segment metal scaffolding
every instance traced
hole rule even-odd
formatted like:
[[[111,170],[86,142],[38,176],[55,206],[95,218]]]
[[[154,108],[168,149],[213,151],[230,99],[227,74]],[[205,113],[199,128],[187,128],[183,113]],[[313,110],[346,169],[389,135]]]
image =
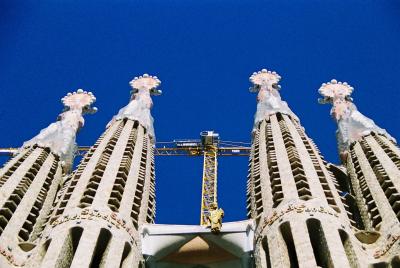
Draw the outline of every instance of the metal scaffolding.
[[[210,212],[214,204],[218,204],[217,201],[217,146],[212,145],[207,147],[204,151],[203,173],[202,184],[202,195],[201,206],[200,225],[204,226],[208,226],[209,222]]]

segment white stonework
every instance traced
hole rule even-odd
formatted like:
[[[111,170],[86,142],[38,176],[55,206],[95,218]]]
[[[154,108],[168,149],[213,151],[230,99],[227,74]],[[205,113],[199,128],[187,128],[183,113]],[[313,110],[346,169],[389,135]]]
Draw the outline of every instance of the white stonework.
[[[331,112],[332,117],[337,121],[338,125],[337,137],[339,149],[341,151],[346,151],[352,143],[373,132],[384,135],[394,141],[396,141],[385,130],[377,126],[374,121],[360,113],[357,108],[352,102],[351,95],[353,88],[345,82],[343,83],[333,79],[331,82],[325,83],[319,88],[319,93],[324,96],[324,99],[320,100],[320,103],[332,103],[333,105]]]
[[[253,73],[250,79],[254,86],[250,88],[250,92],[258,92],[257,100],[258,102],[257,106],[257,110],[255,116],[254,123],[255,129],[257,124],[271,115],[278,112],[284,114],[290,115],[294,119],[299,120],[295,114],[291,110],[286,102],[282,100],[278,90],[281,87],[277,84],[281,78],[279,75],[274,72],[268,71],[265,69],[261,70],[261,71]]]
[[[146,128],[149,133],[151,137],[155,138],[154,132],[154,128],[153,124],[154,120],[151,114],[150,109],[152,108],[153,104],[150,94],[157,95],[161,94],[161,91],[156,89],[161,83],[161,82],[157,77],[153,77],[145,74],[139,77],[135,77],[130,83],[133,89],[132,96],[131,100],[128,105],[120,109],[117,115],[116,114],[108,125],[109,126],[112,122],[126,118],[133,120],[137,120],[140,124]]]
[[[69,170],[71,168],[76,148],[76,144],[75,140],[77,131],[84,125],[84,119],[82,114],[90,112],[91,113],[96,112],[97,108],[89,107],[95,101],[95,97],[91,92],[87,92],[80,89],[76,92],[70,93],[61,100],[65,106],[65,111],[58,116],[58,121],[51,124],[40,132],[38,135],[23,144],[22,148],[27,148],[36,145],[45,148],[50,148],[52,152],[60,157],[65,170]]]

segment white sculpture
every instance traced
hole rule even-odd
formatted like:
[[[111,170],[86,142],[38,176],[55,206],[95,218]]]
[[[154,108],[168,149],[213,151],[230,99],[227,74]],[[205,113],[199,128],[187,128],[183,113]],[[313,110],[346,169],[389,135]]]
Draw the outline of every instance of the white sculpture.
[[[299,121],[298,117],[293,113],[286,102],[282,100],[278,90],[280,87],[278,84],[281,78],[276,72],[267,71],[266,69],[262,69],[261,71],[253,73],[249,80],[255,85],[249,89],[252,92],[258,92],[257,101],[258,101],[256,114],[255,115],[254,128],[257,124],[271,115],[279,112],[280,113],[288,115],[294,119]]]
[[[62,100],[65,107],[64,112],[58,116],[58,121],[54,122],[44,129],[42,129],[38,135],[23,144],[22,149],[36,145],[40,147],[46,148],[46,147],[50,148],[53,153],[59,156],[63,166],[64,171],[67,171],[71,169],[74,156],[76,149],[76,144],[75,140],[77,131],[84,125],[84,119],[82,115],[86,113],[93,113],[97,111],[96,107],[89,106],[97,100],[92,93],[80,89],[75,92],[67,94]]]
[[[384,135],[390,139],[395,140],[383,129],[377,126],[374,121],[360,113],[357,108],[352,102],[352,98],[350,96],[353,90],[353,88],[345,82],[339,82],[334,79],[331,82],[325,83],[320,87],[319,92],[324,98],[319,100],[320,103],[332,103],[333,105],[331,112],[332,117],[337,121],[338,125],[337,135],[339,150],[342,153],[348,150],[352,143],[373,132]]]
[[[160,95],[162,92],[156,88],[162,83],[156,76],[150,76],[147,74],[143,74],[145,75],[139,77],[135,77],[130,83],[132,89],[133,87],[131,100],[129,104],[119,110],[118,114],[114,116],[112,120],[108,123],[107,128],[113,121],[120,120],[126,118],[133,120],[137,120],[142,126],[146,128],[150,136],[154,138],[155,137],[153,124],[154,120],[151,114],[150,110],[152,107],[153,103],[150,95]]]

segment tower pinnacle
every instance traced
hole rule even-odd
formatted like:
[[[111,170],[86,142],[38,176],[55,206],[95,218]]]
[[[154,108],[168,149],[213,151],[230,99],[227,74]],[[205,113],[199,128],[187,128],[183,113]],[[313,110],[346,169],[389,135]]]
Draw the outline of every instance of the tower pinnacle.
[[[385,130],[377,126],[374,121],[360,113],[355,105],[354,105],[350,96],[354,89],[347,82],[339,82],[333,78],[329,83],[323,83],[319,89],[319,93],[325,98],[319,100],[320,104],[332,103],[331,116],[337,121],[338,125],[337,137],[339,145],[339,151],[342,153],[348,150],[350,145],[354,142],[359,140],[363,137],[370,134],[372,131],[386,136],[390,139],[395,140]]]
[[[51,149],[53,153],[59,156],[64,168],[64,171],[68,171],[71,167],[76,147],[75,140],[77,131],[84,125],[84,119],[82,115],[88,113],[95,113],[98,108],[90,106],[96,101],[95,96],[90,92],[83,91],[82,89],[79,89],[75,92],[69,93],[64,97],[61,100],[65,107],[63,112],[58,117],[58,121],[51,124],[46,128],[41,130],[39,134],[30,140],[24,143],[22,147],[25,148],[37,145],[44,148],[47,147]]]
[[[287,114],[297,121],[300,121],[295,114],[291,110],[286,102],[282,100],[280,95],[278,91],[281,88],[278,84],[281,78],[276,72],[272,72],[265,69],[260,70],[262,71],[254,72],[250,77],[250,81],[254,86],[250,88],[250,92],[258,92],[257,100],[258,102],[257,107],[257,111],[255,117],[255,126],[261,121],[267,118],[271,115],[277,113]]]
[[[82,89],[78,89],[77,91],[72,93],[68,93],[66,96],[61,99],[62,102],[66,108],[71,110],[78,109],[88,109],[85,112],[90,110],[90,105],[94,103],[96,99],[92,92],[87,92]],[[95,110],[97,109],[95,108],[91,108]]]
[[[138,90],[145,90],[150,91],[151,95],[159,95],[163,92],[161,90],[157,90],[157,88],[161,83],[157,76],[151,76],[147,74],[143,74],[142,76],[136,77],[132,80],[130,82],[131,87],[133,88],[135,94]]]
[[[323,83],[318,92],[325,98],[322,100],[320,100],[320,103],[329,103],[327,102],[333,103],[333,107],[331,111],[331,115],[337,120],[343,119],[349,116],[352,104],[350,96],[354,88],[345,82],[339,82],[333,78],[329,83]]]
[[[254,72],[250,77],[250,82],[251,82],[255,85],[253,93],[254,92],[261,90],[260,89],[255,87],[265,88],[267,89],[276,85],[277,85],[281,78],[276,72],[272,72],[265,69],[260,70],[262,71]]]
[[[107,126],[110,126],[112,122],[126,118],[139,121],[138,122],[149,132],[150,136],[154,138],[153,116],[151,116],[150,109],[152,108],[153,104],[151,97],[151,95],[161,95],[162,91],[157,89],[161,83],[157,76],[153,76],[146,74],[141,75],[143,76],[136,77],[130,81],[130,84],[133,89],[131,92],[131,98],[130,103],[126,106],[120,109],[117,115],[113,117],[113,118]]]

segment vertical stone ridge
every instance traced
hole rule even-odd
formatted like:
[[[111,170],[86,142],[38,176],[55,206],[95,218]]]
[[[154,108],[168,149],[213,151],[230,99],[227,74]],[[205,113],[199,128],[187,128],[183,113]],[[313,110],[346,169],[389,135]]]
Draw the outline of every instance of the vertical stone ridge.
[[[268,119],[266,126],[265,135],[266,133],[266,145],[268,154],[267,155],[267,164],[269,173],[268,174],[270,178],[270,182],[272,193],[273,201],[273,205],[272,207],[276,208],[280,204],[284,198],[282,182],[279,173],[279,169],[276,157],[276,151],[274,146],[270,121]]]
[[[80,208],[84,208],[90,206],[94,200],[97,190],[102,179],[106,168],[112,154],[115,146],[119,138],[123,128],[125,122],[121,121],[118,121],[118,127],[106,144],[105,148],[101,154],[101,156],[98,160],[94,170],[91,175],[88,183],[82,197],[80,201]]]
[[[308,200],[312,198],[312,195],[310,190],[310,186],[306,177],[302,163],[292,136],[288,128],[287,127],[285,122],[281,116],[279,116],[279,126],[282,134],[283,140],[286,150],[290,165],[297,190],[298,195],[300,199],[304,200]]]
[[[127,179],[132,162],[132,159],[135,145],[137,136],[137,125],[131,129],[126,148],[125,148],[121,162],[118,170],[117,177],[112,190],[112,193],[108,202],[111,209],[115,212],[119,210],[121,200],[124,192]]]

